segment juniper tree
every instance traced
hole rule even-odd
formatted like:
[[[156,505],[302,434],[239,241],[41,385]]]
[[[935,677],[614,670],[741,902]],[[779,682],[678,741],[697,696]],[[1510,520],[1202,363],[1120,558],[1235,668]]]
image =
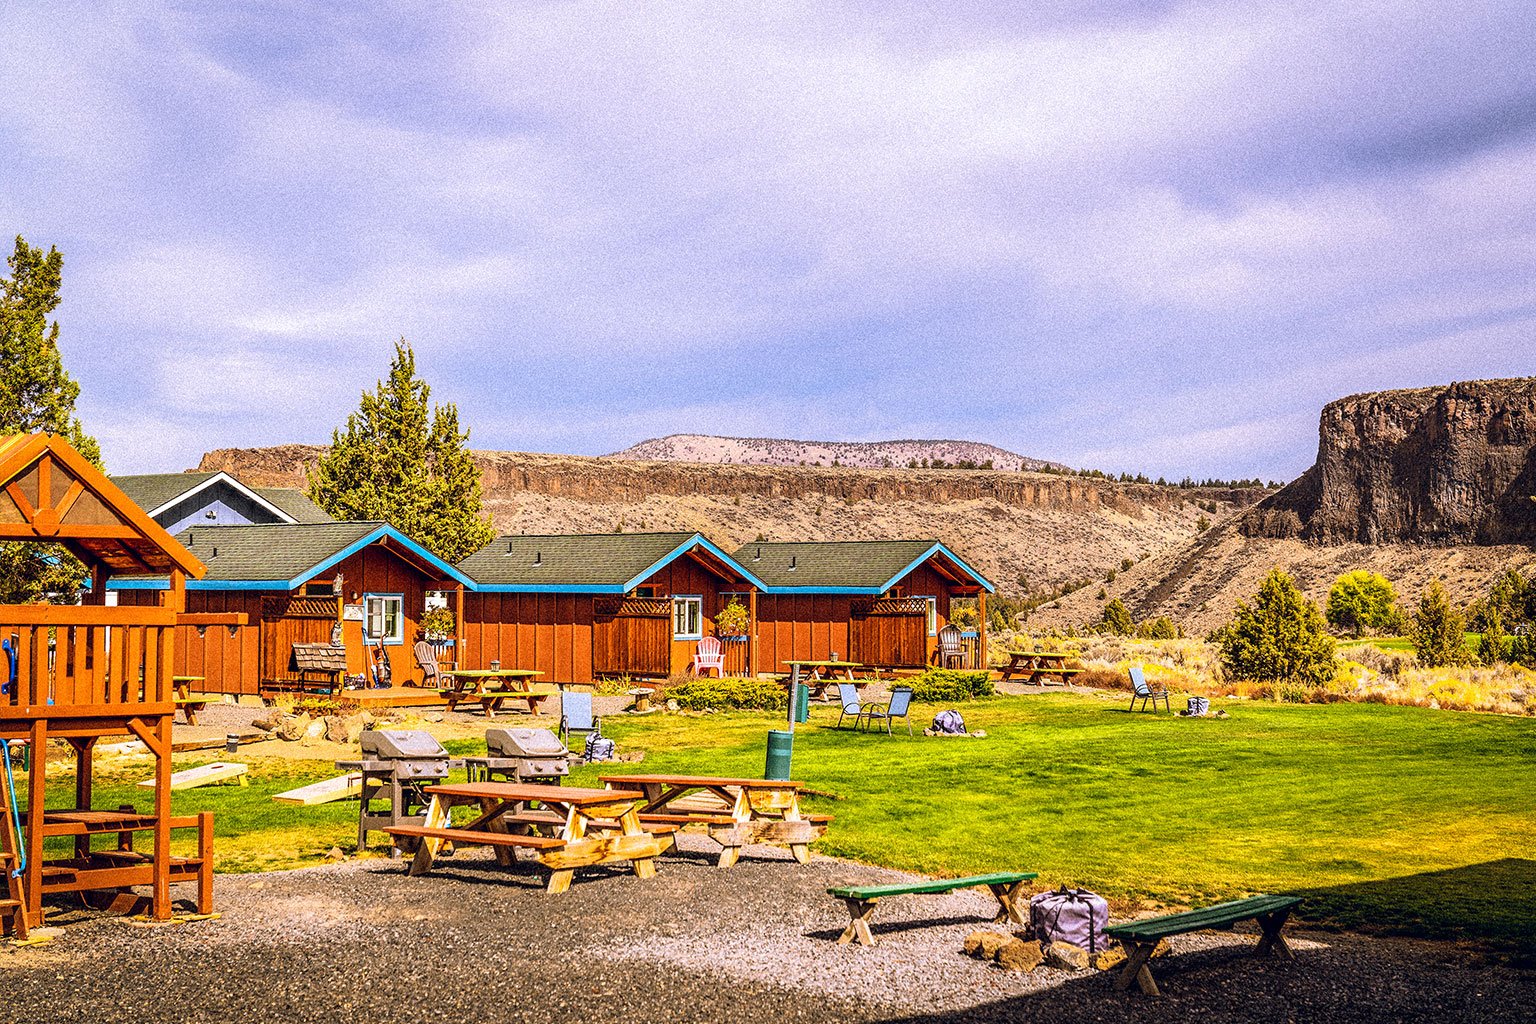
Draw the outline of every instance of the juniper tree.
[[[1239,601],[1234,619],[1211,636],[1221,650],[1221,659],[1228,673],[1239,678],[1272,681],[1296,681],[1320,686],[1332,680],[1337,671],[1334,639],[1327,634],[1323,617],[1314,603],[1307,599],[1287,573],[1276,568],[1266,577],[1251,603]]]
[[[483,516],[481,475],[465,445],[470,433],[460,429],[457,408],[452,404],[429,407],[430,387],[416,376],[414,351],[402,338],[386,379],[379,381],[375,391],[363,393],[358,411],[349,414],[345,427],[333,430],[332,445],[309,475],[309,496],[335,518],[386,521],[448,562],[456,562],[488,543],[495,536],[490,521]]]
[[[1411,635],[1415,645],[1419,663],[1426,667],[1438,667],[1464,663],[1469,656],[1465,647],[1464,618],[1451,605],[1440,579],[1433,579],[1422,596],[1415,616]]]
[[[1367,630],[1379,632],[1390,629],[1396,620],[1396,596],[1392,584],[1383,576],[1368,570],[1357,570],[1340,575],[1329,590],[1326,606],[1326,617],[1329,624],[1350,632],[1358,638]]]
[[[58,345],[59,323],[48,319],[60,304],[63,258],[56,248],[33,248],[18,234],[13,253],[7,260],[11,274],[0,280],[0,433],[53,433],[64,438],[94,464],[101,465],[99,444],[83,430],[74,410],[81,389],[65,369]],[[32,543],[0,543],[0,603],[29,603],[53,597],[71,601],[87,573],[81,563],[57,546]]]

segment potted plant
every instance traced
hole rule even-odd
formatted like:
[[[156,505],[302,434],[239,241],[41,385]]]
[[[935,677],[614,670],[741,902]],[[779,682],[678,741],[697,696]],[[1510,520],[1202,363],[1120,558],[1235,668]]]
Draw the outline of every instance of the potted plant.
[[[733,598],[714,618],[717,636],[726,640],[745,640],[750,630],[750,617],[747,609],[737,599]]]

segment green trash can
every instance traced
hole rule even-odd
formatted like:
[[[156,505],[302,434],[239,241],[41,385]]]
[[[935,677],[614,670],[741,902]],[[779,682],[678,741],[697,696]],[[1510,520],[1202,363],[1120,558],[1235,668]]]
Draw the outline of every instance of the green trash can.
[[[786,730],[770,730],[768,735],[765,779],[783,781],[789,780],[791,776],[791,769],[793,734]]]
[[[802,724],[808,722],[809,716],[810,694],[810,687],[806,684],[802,683],[797,685],[795,722]]]

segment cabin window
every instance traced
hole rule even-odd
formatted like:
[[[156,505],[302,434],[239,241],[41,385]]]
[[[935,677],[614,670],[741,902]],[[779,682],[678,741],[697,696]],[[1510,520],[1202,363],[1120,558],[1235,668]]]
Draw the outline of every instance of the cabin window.
[[[928,636],[936,636],[938,631],[938,622],[937,599],[932,596],[920,596],[916,599],[924,601],[927,630]]]
[[[657,588],[653,585],[637,586],[632,593],[633,596],[639,598],[653,598],[658,596],[656,592]]]
[[[674,640],[694,640],[702,638],[703,602],[701,596],[679,596],[672,599],[674,629],[673,636]]]
[[[334,584],[331,580],[322,582],[311,582],[305,584],[303,592],[305,596],[332,596],[335,592]]]
[[[368,640],[374,642],[382,641],[386,644],[402,644],[404,640],[404,596],[400,594],[364,594],[365,622]]]

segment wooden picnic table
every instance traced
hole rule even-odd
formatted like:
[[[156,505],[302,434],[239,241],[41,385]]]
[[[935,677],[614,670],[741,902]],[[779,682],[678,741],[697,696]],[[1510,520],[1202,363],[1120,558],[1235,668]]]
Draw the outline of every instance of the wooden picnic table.
[[[1046,677],[1055,675],[1064,686],[1070,682],[1071,677],[1082,670],[1066,668],[1066,661],[1077,656],[1074,652],[1009,651],[1009,664],[1003,671],[1002,680],[1007,681],[1016,673],[1028,673],[1028,683],[1045,686]]]
[[[208,702],[206,697],[193,698],[191,694],[192,684],[205,681],[205,677],[197,675],[180,675],[172,677],[175,706],[184,713],[188,726],[197,726],[197,714],[204,710]]]
[[[783,662],[791,669],[786,681],[793,679],[796,667],[800,670],[800,681],[810,687],[815,698],[823,700],[829,687],[836,683],[845,682],[861,687],[879,679],[879,668],[851,661],[812,660],[791,660]],[[867,669],[870,678],[860,678],[855,675],[856,670]],[[840,672],[843,678],[836,678]]]
[[[792,781],[684,775],[602,775],[601,780],[611,789],[640,790],[646,797],[638,812],[641,823],[671,825],[690,831],[703,831],[723,847],[717,865],[725,869],[735,864],[743,847],[752,844],[787,845],[798,863],[808,863],[808,843],[824,834],[832,816],[803,814],[799,797],[804,784]]]
[[[409,871],[412,876],[426,873],[445,844],[491,846],[503,867],[513,864],[517,847],[529,849],[550,873],[546,891],[553,894],[568,890],[576,868],[629,861],[638,878],[654,877],[654,859],[670,846],[676,827],[661,824],[641,825],[637,808],[645,798],[642,792],[501,782],[479,782],[432,786],[424,790],[430,797],[423,825],[392,826],[383,830],[416,849]],[[480,815],[457,828],[451,824],[451,808],[463,805],[479,806]],[[540,805],[537,811],[526,810],[532,802]]]
[[[536,713],[539,703],[554,695],[554,691],[543,693],[531,690],[531,681],[544,673],[538,671],[522,669],[453,669],[442,672],[454,679],[456,685],[440,689],[439,693],[447,702],[450,712],[462,701],[478,701],[487,717],[493,719],[506,700],[515,698],[525,700],[530,714]]]

